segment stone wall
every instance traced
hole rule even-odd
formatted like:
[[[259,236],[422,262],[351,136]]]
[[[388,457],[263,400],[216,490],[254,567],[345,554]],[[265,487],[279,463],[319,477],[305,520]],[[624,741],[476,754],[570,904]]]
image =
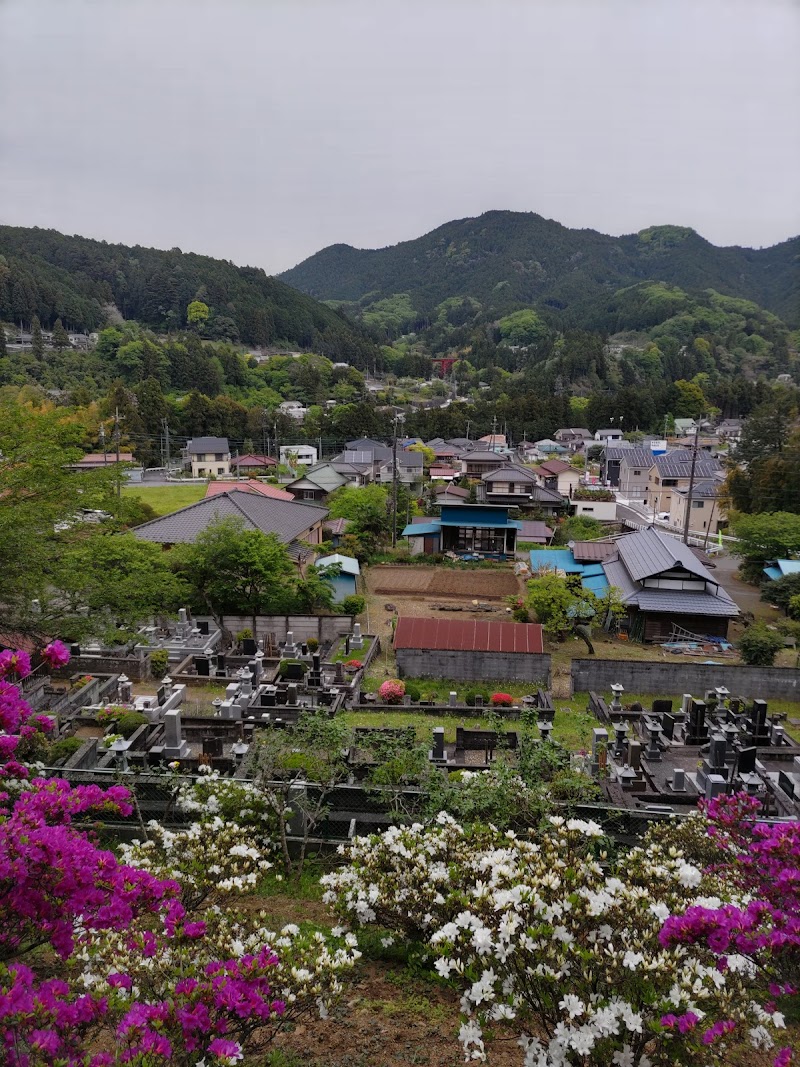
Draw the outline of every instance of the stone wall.
[[[312,636],[321,642],[331,642],[341,635],[351,633],[353,629],[353,616],[347,615],[327,616],[301,615],[299,616],[257,616],[255,620],[256,625],[255,640],[265,639],[269,633],[273,633],[277,642],[285,640],[286,634],[292,631],[295,642],[302,643]],[[224,626],[234,634],[244,629],[253,629],[253,617],[227,615],[223,617]]]
[[[134,682],[149,680],[150,676],[150,660],[149,655],[135,656],[119,656],[82,654],[73,657],[64,669],[52,674],[62,679],[76,673],[83,675],[88,674],[124,674]]]
[[[723,663],[717,665],[693,662],[677,656],[668,660],[655,662],[585,658],[574,658],[571,664],[572,693],[595,691],[601,694],[607,694],[612,683],[621,683],[627,692],[639,694],[681,695],[688,692],[697,697],[718,686],[726,686],[733,695],[749,698],[796,700],[800,703],[800,670],[793,668],[771,667],[754,667]]]
[[[549,654],[531,654],[467,651],[454,651],[419,649],[397,649],[396,654],[399,677],[436,678],[482,681],[486,680],[538,682],[544,688],[549,687],[550,679],[551,658]]]

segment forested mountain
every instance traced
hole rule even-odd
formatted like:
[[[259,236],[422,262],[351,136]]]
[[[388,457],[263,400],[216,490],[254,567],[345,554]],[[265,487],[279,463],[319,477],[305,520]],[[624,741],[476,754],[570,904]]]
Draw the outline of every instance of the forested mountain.
[[[533,213],[493,211],[477,217],[450,222],[420,238],[382,249],[362,251],[343,244],[332,245],[279,276],[283,281],[319,299],[356,304],[368,322],[387,311],[404,313],[411,328],[423,328],[444,301],[468,297],[498,315],[525,304],[546,310],[565,327],[602,328],[606,301],[615,291],[645,281],[660,281],[694,292],[709,290],[753,301],[793,326],[800,324],[800,236],[763,250],[736,247],[717,248],[688,227],[660,226],[617,238],[591,230],[574,230]]]
[[[44,229],[0,226],[0,320],[29,325],[36,315],[46,329],[60,318],[67,329],[92,332],[105,322],[110,308],[155,330],[174,331],[187,326],[187,306],[196,299],[210,306],[205,335],[212,339],[238,341],[252,345],[266,345],[277,340],[359,365],[371,364],[376,353],[373,344],[340,313],[266,274],[261,268],[239,267],[230,262],[175,249],[168,251],[106,243]]]

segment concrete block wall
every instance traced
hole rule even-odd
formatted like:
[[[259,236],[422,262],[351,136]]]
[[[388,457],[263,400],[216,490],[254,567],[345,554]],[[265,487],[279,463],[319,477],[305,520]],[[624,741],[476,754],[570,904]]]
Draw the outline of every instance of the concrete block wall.
[[[424,649],[398,649],[396,653],[399,676],[415,678],[441,678],[468,681],[496,680],[537,682],[544,687],[549,687],[550,681],[551,658],[549,654],[525,654],[490,652],[429,650]]]
[[[321,642],[329,642],[342,635],[353,632],[353,617],[348,615],[326,616],[304,615],[300,616],[256,616],[256,630],[254,636],[256,641],[266,638],[269,633],[273,633],[278,642],[285,640],[287,632],[292,632],[295,642],[302,643],[312,636]],[[244,629],[253,629],[253,617],[226,615],[223,619],[225,625],[234,635]]]
[[[754,667],[722,663],[717,665],[692,662],[678,656],[662,662],[574,658],[571,664],[572,693],[593,691],[606,695],[612,683],[620,683],[630,693],[677,695],[688,693],[698,696],[708,690],[724,684],[733,695],[749,698],[797,700],[800,705],[800,670],[780,667]]]

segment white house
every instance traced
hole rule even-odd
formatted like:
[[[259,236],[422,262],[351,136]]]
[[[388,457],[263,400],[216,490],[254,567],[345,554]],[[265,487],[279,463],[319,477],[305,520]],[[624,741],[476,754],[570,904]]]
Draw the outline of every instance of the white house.
[[[302,421],[307,413],[307,408],[302,405],[299,401],[291,401],[285,401],[278,405],[278,411],[298,421]]]
[[[571,499],[570,504],[574,511],[574,516],[583,516],[595,519],[602,522],[612,522],[616,520],[616,511],[617,505],[616,500]]]
[[[216,437],[206,436],[192,439],[188,441],[185,454],[185,465],[190,467],[192,477],[230,477],[231,454],[227,437]]]
[[[621,428],[605,428],[596,430],[594,437],[595,442],[612,443],[622,441],[623,437],[623,432]]]
[[[318,461],[318,449],[314,446],[303,444],[296,445],[281,445],[279,450],[280,456],[280,463],[285,466],[296,467],[300,465],[309,466],[315,465]]]

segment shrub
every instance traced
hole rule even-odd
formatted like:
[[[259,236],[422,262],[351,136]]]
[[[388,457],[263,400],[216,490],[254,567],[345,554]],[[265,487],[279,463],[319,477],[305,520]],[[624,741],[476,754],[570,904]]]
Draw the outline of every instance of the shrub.
[[[285,678],[288,673],[290,665],[300,665],[305,671],[305,664],[298,660],[292,659],[281,659],[279,666],[279,674],[282,679]]]
[[[482,697],[484,705],[489,703],[489,696],[487,690],[469,689],[465,695],[465,703],[469,706],[475,706],[476,702],[476,697]]]
[[[317,638],[312,637],[308,638],[306,643],[309,650],[312,653],[317,651],[319,647],[319,642]]]
[[[345,668],[350,670],[355,671],[359,670],[363,668],[363,661],[356,659],[351,659],[345,662]]]
[[[93,676],[86,674],[88,675],[81,676],[75,684],[75,689],[79,689],[83,688],[88,685],[94,680]]]
[[[496,707],[509,707],[513,705],[513,697],[509,694],[500,692],[496,692],[491,695],[490,701],[492,705]]]
[[[384,703],[389,704],[400,704],[406,692],[406,688],[404,683],[397,679],[391,679],[383,682],[378,691],[379,696]]]
[[[140,727],[148,723],[147,717],[139,712],[131,711],[127,711],[118,718],[117,723],[117,732],[121,734],[123,738],[127,739],[133,735]]]
[[[780,634],[770,629],[763,623],[755,623],[746,629],[739,643],[740,654],[745,664],[756,666],[771,666],[777,654],[783,647],[783,639]]]
[[[127,711],[124,707],[116,705],[107,705],[95,714],[95,718],[98,723],[102,725],[107,725],[119,719]]]
[[[52,743],[49,750],[48,757],[51,764],[55,764],[61,761],[66,761],[80,749],[84,743],[82,739],[75,737],[67,737]]]
[[[247,627],[239,631],[236,635],[237,642],[241,644],[244,640],[252,640],[253,636],[253,632],[251,628]]]
[[[421,698],[421,691],[418,686],[414,685],[413,683],[409,684],[407,682],[405,689],[405,695],[409,696],[413,702],[419,701]]]
[[[359,615],[363,613],[365,609],[366,603],[365,597],[361,595],[350,595],[343,599],[340,606],[343,614],[350,615]]]
[[[151,676],[159,680],[165,676],[168,664],[168,651],[165,649],[157,649],[150,654],[150,664]]]
[[[512,613],[512,618],[517,622],[522,623],[526,623],[530,622],[530,617],[527,608],[523,606],[513,608]]]

